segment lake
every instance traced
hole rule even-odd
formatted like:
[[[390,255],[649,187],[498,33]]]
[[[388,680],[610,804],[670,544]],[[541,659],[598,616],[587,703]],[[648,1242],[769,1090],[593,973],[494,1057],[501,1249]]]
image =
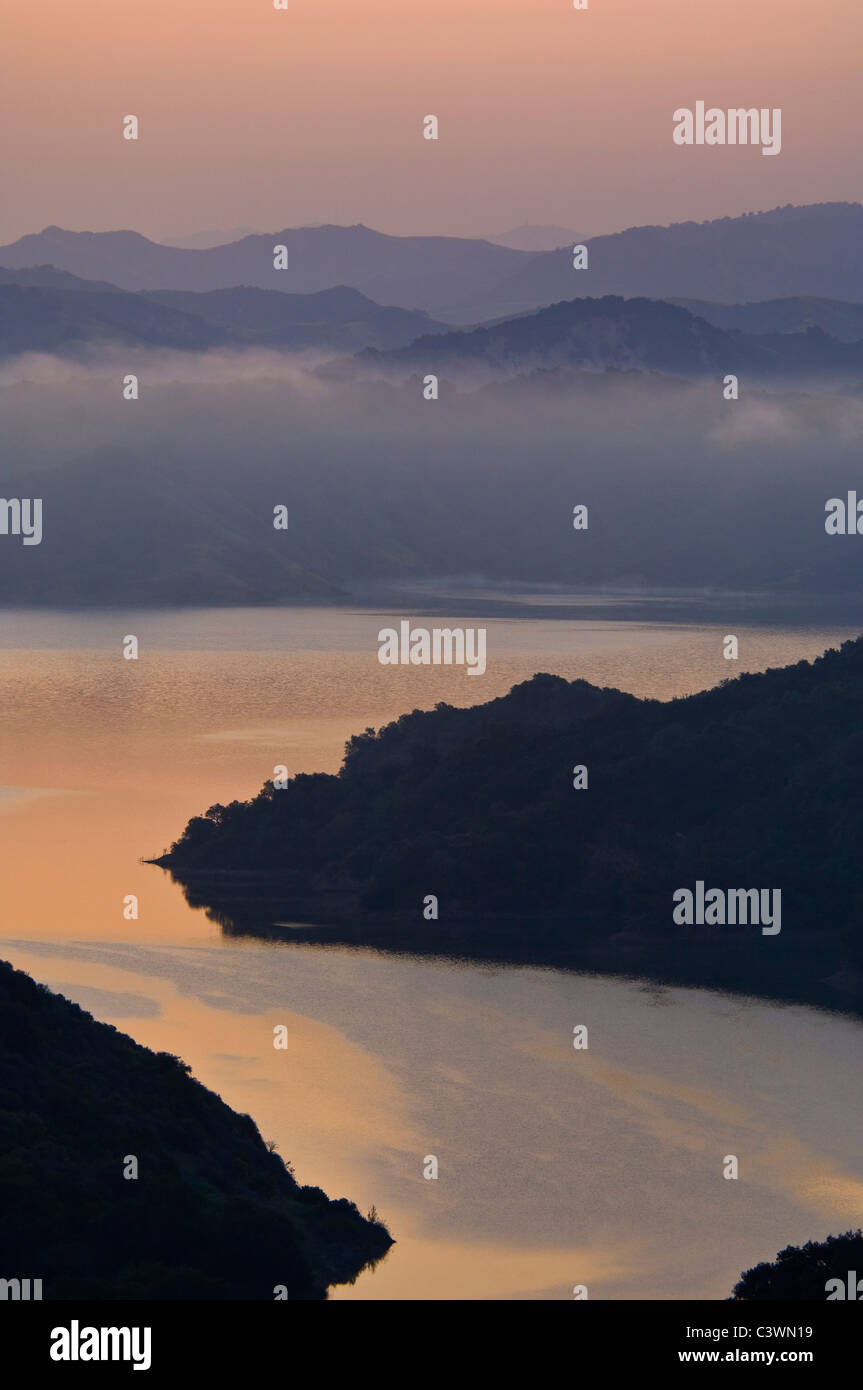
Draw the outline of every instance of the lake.
[[[863,1118],[859,1023],[838,1013],[637,981],[226,937],[160,870],[139,861],[166,849],[189,818],[214,802],[252,796],[280,763],[295,772],[336,770],[349,735],[442,700],[465,705],[496,697],[539,669],[664,699],[702,689],[738,672],[788,664],[857,635],[858,628],[639,620],[461,616],[451,622],[488,628],[488,669],[481,678],[457,668],[380,666],[376,633],[407,613],[333,608],[71,613],[0,611],[0,694],[4,706],[0,803],[3,956],[148,1046],[178,1054],[235,1109],[249,1113],[302,1180],[377,1208],[398,1241],[383,1262],[333,1298],[571,1298],[574,1284],[588,1285],[590,1298],[726,1298],[740,1272],[783,1247],[860,1225],[863,1208]],[[724,661],[722,637],[731,630],[740,638],[740,661]],[[274,1025],[289,1026],[288,1051],[272,1048]],[[573,1050],[573,1027],[588,1025],[589,1049]],[[122,660],[123,638],[139,638],[139,660]],[[739,1181],[722,1178],[724,1158],[738,1156]],[[123,917],[124,899],[138,897],[138,920]],[[430,1155],[439,1163],[436,1181],[422,1177]]]

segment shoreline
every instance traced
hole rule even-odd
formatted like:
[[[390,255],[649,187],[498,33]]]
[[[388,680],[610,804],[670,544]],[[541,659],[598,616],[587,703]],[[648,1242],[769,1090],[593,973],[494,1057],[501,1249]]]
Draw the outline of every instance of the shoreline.
[[[771,943],[748,929],[723,928],[710,940],[686,935],[683,927],[672,933],[651,935],[624,927],[610,934],[598,921],[581,921],[577,941],[570,934],[577,920],[571,913],[481,913],[451,907],[442,921],[417,923],[416,914],[363,911],[356,890],[334,889],[292,894],[284,876],[262,874],[252,870],[181,870],[164,856],[142,862],[168,871],[192,908],[202,908],[227,936],[250,936],[292,944],[332,945],[418,956],[436,956],[473,963],[545,968],[656,982],[660,985],[706,989],[780,1003],[806,1005],[863,1018],[863,972],[843,967],[838,957],[841,933],[815,929],[784,934],[783,953],[771,960]],[[837,955],[824,960],[832,946]]]
[[[249,599],[244,602],[187,603],[182,601],[156,603],[133,599],[110,602],[102,598],[69,604],[23,599],[0,603],[0,617],[10,613],[66,614],[78,617],[129,612],[166,615],[240,613],[246,611],[343,611],[361,615],[470,616],[489,619],[676,624],[728,623],[795,628],[838,624],[863,627],[863,592],[767,590],[758,591],[706,589],[702,591],[666,589],[658,587],[559,589],[552,582],[498,587],[492,580],[484,586],[448,589],[425,586],[421,580],[414,584],[396,582],[341,590],[329,596]]]

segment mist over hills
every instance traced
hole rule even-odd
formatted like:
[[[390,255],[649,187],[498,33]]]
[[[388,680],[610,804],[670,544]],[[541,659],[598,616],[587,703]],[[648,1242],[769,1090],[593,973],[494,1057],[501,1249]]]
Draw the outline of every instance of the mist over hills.
[[[86,278],[106,280],[127,290],[213,290],[242,285],[307,294],[341,284],[360,290],[378,303],[425,310],[450,322],[474,324],[584,295],[695,299],[735,303],[806,295],[863,302],[863,206],[856,203],[825,203],[715,220],[631,229],[589,239],[589,270],[574,271],[570,249],[534,252],[460,237],[393,237],[360,225],[307,227],[249,236],[223,246],[191,250],[155,243],[133,231],[69,232],[53,226],[0,248],[0,265],[15,269],[48,263]],[[273,246],[288,246],[289,269],[273,270]]]
[[[153,304],[145,298],[109,290],[85,291],[24,286],[0,283],[0,356],[11,356],[27,352],[51,352],[109,343],[116,345],[144,344],[157,347],[199,350],[228,344],[229,335],[193,315]]]
[[[361,354],[361,362],[425,371],[484,376],[566,366],[601,369],[609,367],[667,372],[682,376],[747,371],[755,375],[784,377],[800,371],[857,374],[863,366],[863,343],[842,343],[813,326],[804,333],[783,331],[759,336],[721,329],[679,306],[660,301],[607,296],[601,299],[578,298],[475,330],[422,337],[407,347],[386,351],[368,349]]]
[[[0,270],[0,357],[27,352],[67,353],[112,344],[118,346],[138,345],[196,351],[219,347],[252,345],[299,350],[316,348],[347,353],[366,346],[389,348],[411,343],[418,335],[444,328],[422,312],[377,305],[359,292],[342,285],[306,296],[244,287],[200,293],[185,291],[125,292],[103,282],[91,282],[50,266],[21,270]]]
[[[46,359],[31,380],[14,363],[0,369],[0,443],[5,459],[3,495],[43,499],[43,538],[38,546],[8,534],[0,545],[0,595],[4,604],[198,604],[345,601],[355,585],[472,575],[502,584],[558,584],[573,589],[621,583],[831,595],[863,592],[863,567],[855,538],[825,534],[825,502],[859,485],[863,395],[747,392],[735,403],[725,402],[717,379],[689,384],[636,372],[543,371],[459,394],[443,379],[439,401],[424,400],[421,379],[330,382],[308,375],[280,356],[248,349],[239,375],[236,355],[127,352],[123,368],[140,374],[141,400],[125,401],[116,363],[85,365]],[[573,506],[589,506],[589,529],[573,531]],[[289,508],[289,529],[274,529],[275,506]]]
[[[560,367],[640,369],[686,376],[747,372],[752,376],[777,378],[828,373],[856,379],[863,364],[863,306],[797,298],[753,305],[728,306],[692,301],[676,304],[615,296],[578,298],[472,329],[453,330],[422,312],[377,304],[346,285],[305,295],[243,286],[205,292],[169,290],[128,292],[48,266],[0,271],[0,358],[31,352],[85,354],[105,348],[152,347],[197,352],[230,347],[358,355],[358,369],[379,368],[391,374],[446,372],[463,386],[500,376]],[[348,369],[341,361],[324,372],[343,376]],[[750,324],[755,332],[743,332],[739,324]],[[839,330],[833,337],[822,325]]]
[[[859,487],[858,445],[863,422],[861,304],[807,293],[749,303],[572,295],[575,271],[565,278],[569,298],[476,328],[455,329],[419,310],[381,305],[345,281],[301,295],[285,292],[289,271],[269,290],[248,282],[216,288],[125,289],[81,277],[81,260],[106,274],[206,276],[260,253],[259,237],[209,251],[176,250],[127,233],[76,234],[50,230],[17,243],[19,260],[38,254],[39,264],[0,270],[0,438],[5,454],[4,496],[43,499],[45,534],[37,546],[9,534],[0,546],[0,597],[10,604],[223,604],[345,601],[355,587],[469,575],[501,585],[704,587],[847,596],[863,592],[863,574],[852,539],[824,534],[825,503]],[[827,205],[620,235],[653,250],[627,264],[646,277],[678,258],[687,276],[698,261],[710,277],[797,278],[814,270],[855,283],[863,207]],[[553,258],[458,239],[388,238],[364,228],[320,227],[297,232],[319,278],[345,268],[346,248],[359,249],[363,275],[423,286],[426,299],[447,295],[446,266],[481,290],[512,267],[552,266]],[[724,401],[721,381],[728,372],[741,375],[741,399]],[[140,400],[123,400],[122,381],[129,371],[139,376]],[[589,506],[589,530],[573,535],[575,504]],[[439,375],[440,399],[424,399],[423,376]],[[44,264],[49,243],[77,267]],[[276,506],[289,508],[289,531],[272,525]]]

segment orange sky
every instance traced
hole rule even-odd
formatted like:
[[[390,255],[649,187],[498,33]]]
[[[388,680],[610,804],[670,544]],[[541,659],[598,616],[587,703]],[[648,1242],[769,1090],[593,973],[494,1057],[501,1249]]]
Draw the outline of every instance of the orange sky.
[[[266,0],[4,0],[0,95],[1,242],[54,223],[74,229],[131,227],[156,238],[244,225],[270,230],[311,221],[363,222],[386,231],[482,235],[526,223],[551,223],[589,234],[641,223],[722,216],[786,203],[861,199],[863,192],[861,48],[863,0],[591,0],[588,12],[574,11],[571,0],[291,0],[285,13]],[[759,149],[679,148],[672,143],[672,111],[701,99],[716,106],[782,107],[783,150],[778,158],[763,158]],[[138,143],[121,139],[122,116],[134,112],[142,124]],[[421,139],[421,118],[433,112],[441,120],[438,143]]]

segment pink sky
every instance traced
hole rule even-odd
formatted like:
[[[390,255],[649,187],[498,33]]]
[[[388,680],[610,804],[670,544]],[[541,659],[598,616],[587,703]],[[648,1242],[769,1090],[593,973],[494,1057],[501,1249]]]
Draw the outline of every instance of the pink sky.
[[[574,11],[571,0],[289,0],[288,12],[276,12],[270,0],[6,0],[0,97],[3,243],[52,223],[78,230],[132,227],[155,238],[244,225],[270,230],[311,221],[362,222],[389,232],[483,235],[526,223],[553,224],[590,234],[635,224],[734,215],[790,202],[857,201],[863,196],[862,0],[591,0],[588,12]],[[702,99],[710,105],[782,108],[782,154],[771,159],[752,148],[679,148],[672,142],[672,112]],[[438,143],[421,138],[422,117],[433,112],[441,120]],[[137,143],[121,139],[125,114],[137,114],[142,130]]]

